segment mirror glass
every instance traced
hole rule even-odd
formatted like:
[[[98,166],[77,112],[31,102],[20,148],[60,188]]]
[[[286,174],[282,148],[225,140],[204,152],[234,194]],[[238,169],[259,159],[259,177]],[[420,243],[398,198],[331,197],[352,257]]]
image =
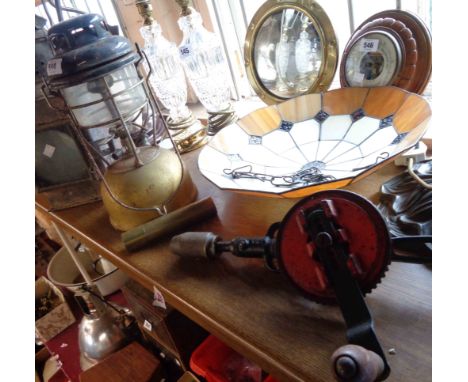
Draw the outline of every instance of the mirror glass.
[[[322,42],[312,19],[302,12],[292,8],[287,8],[268,16],[260,26],[254,44],[254,58],[257,78],[267,90],[276,96],[284,98],[292,98],[307,92],[317,79],[321,68],[323,55]]]

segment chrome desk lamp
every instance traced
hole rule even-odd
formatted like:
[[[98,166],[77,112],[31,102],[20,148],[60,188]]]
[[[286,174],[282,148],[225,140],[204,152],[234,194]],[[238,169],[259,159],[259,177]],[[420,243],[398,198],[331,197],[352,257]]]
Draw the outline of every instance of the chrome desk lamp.
[[[80,366],[83,371],[98,363],[111,354],[128,344],[133,337],[132,331],[135,326],[135,319],[133,315],[128,309],[120,307],[105,300],[100,293],[86,269],[80,260],[78,255],[73,245],[63,230],[54,223],[52,223],[64,245],[86,283],[79,292],[75,292],[75,298],[84,314],[78,328],[78,341],[80,352]]]

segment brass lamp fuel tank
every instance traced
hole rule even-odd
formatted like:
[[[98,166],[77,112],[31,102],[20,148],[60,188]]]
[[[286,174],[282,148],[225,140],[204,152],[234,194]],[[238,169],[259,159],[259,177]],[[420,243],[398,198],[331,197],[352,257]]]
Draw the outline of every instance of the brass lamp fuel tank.
[[[139,157],[144,165],[135,168],[135,157],[129,157],[119,160],[109,167],[104,175],[105,180],[118,200],[132,207],[141,208],[156,207],[166,205],[166,212],[170,212],[193,201],[197,195],[197,191],[188,172],[183,169],[182,163],[173,151],[159,147],[151,146],[139,147]],[[113,199],[105,187],[105,183],[101,183],[101,196],[113,227],[122,231],[126,231],[162,215],[156,211],[135,211],[124,207]]]

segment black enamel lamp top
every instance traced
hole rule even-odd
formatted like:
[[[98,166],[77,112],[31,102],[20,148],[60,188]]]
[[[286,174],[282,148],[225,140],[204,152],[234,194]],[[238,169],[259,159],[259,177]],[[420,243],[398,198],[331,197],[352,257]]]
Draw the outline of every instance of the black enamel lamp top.
[[[59,88],[70,86],[95,79],[137,60],[138,56],[134,51],[129,40],[121,36],[111,34],[109,27],[102,17],[96,14],[85,14],[59,23],[51,27],[47,33],[54,53],[54,58],[48,61],[47,73],[52,87]]]

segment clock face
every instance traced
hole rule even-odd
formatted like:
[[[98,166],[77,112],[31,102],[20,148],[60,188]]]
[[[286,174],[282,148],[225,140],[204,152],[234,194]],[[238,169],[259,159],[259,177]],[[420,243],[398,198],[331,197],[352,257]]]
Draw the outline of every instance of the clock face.
[[[391,35],[383,31],[369,33],[357,39],[350,49],[345,61],[345,76],[348,86],[357,87],[365,87],[386,86],[391,84],[395,76],[399,71],[401,66],[402,56],[401,49],[396,39]]]

